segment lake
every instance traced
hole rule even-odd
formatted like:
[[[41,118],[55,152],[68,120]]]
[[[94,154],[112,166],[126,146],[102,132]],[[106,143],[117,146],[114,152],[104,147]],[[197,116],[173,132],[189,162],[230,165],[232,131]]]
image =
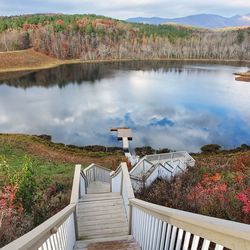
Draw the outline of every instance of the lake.
[[[116,135],[110,132],[110,128],[127,126],[132,128],[134,137],[132,143],[133,147],[149,145],[155,148],[169,148],[175,150],[186,150],[190,152],[198,151],[202,145],[214,143],[219,144],[226,148],[231,148],[244,143],[250,144],[250,83],[240,82],[235,81],[234,72],[244,72],[250,68],[237,65],[206,64],[202,63],[156,61],[136,62],[98,63],[71,65],[65,65],[51,69],[27,73],[11,74],[11,78],[0,81],[0,133],[48,134],[52,135],[53,141],[67,144],[84,145],[99,145],[114,146],[121,145],[116,139]]]

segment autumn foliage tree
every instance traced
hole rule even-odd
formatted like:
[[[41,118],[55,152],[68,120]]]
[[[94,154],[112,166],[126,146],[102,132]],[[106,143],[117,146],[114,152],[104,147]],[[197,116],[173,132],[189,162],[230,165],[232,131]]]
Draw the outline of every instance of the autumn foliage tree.
[[[206,59],[227,60],[231,59],[238,60],[249,60],[250,56],[249,43],[250,45],[250,29],[220,31],[216,31],[172,25],[161,25],[135,24],[95,15],[31,15],[27,16],[0,18],[0,50],[3,51],[32,47],[36,50],[61,59],[70,59],[75,58],[86,60],[111,59],[146,59],[161,58],[168,59],[172,58],[183,59]]]

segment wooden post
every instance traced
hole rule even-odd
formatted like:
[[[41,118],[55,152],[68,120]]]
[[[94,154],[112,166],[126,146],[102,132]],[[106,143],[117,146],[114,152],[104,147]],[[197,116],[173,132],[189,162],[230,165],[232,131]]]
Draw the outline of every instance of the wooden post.
[[[128,220],[129,226],[129,235],[131,235],[132,231],[132,214],[133,210],[132,212],[133,208],[132,204],[129,203],[129,216]]]
[[[121,171],[121,184],[120,193],[122,196],[123,188],[123,171]]]

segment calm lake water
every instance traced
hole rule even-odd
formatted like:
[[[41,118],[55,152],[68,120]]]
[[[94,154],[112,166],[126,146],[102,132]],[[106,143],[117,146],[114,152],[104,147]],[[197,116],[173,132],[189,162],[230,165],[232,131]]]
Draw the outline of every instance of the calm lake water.
[[[11,79],[0,81],[0,132],[5,133],[49,134],[53,136],[53,141],[79,145],[91,145],[96,144],[109,146],[120,145],[116,140],[116,135],[109,132],[110,128],[115,127],[127,126],[132,128],[134,137],[132,147],[149,145],[155,148],[168,148],[177,150],[198,151],[203,144],[217,143],[226,148],[232,148],[243,143],[250,144],[250,83],[240,82],[235,81],[232,73],[250,70],[246,67],[211,64],[164,62],[126,62],[122,63],[110,63],[61,66],[57,68],[30,73],[19,76],[13,74]]]

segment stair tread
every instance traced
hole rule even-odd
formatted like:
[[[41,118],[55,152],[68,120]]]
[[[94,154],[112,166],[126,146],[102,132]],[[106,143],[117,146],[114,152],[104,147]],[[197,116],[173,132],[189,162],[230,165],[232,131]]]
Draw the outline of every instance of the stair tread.
[[[120,228],[119,227],[99,229],[98,228],[90,230],[86,230],[82,228],[78,228],[79,235],[82,237],[95,236],[104,234],[108,234],[112,235],[114,233],[128,233],[128,226]]]
[[[87,227],[87,226],[91,225],[95,225],[95,224],[99,225],[106,224],[118,223],[122,223],[126,222],[127,224],[127,220],[125,216],[124,217],[120,218],[122,217],[100,218],[96,218],[98,219],[93,218],[93,220],[79,220],[79,227],[82,224]]]
[[[93,235],[82,235],[82,236],[80,235],[79,239],[93,239],[106,238],[110,238],[112,236],[116,237],[120,236],[124,236],[128,235],[128,232],[117,232],[113,233],[115,232],[111,233],[110,232],[101,234]]]
[[[117,240],[128,240],[133,239],[133,236],[131,235],[126,235],[124,236],[109,237],[94,239],[82,240],[78,240],[77,243],[78,245],[85,244],[100,242],[105,242]]]
[[[91,201],[97,201],[106,200],[110,200],[114,199],[113,200],[117,199],[122,198],[120,194],[118,193],[105,193],[101,194],[89,194],[88,196],[88,194],[84,196],[84,197],[79,200],[79,203]]]
[[[122,227],[127,228],[128,226],[128,225],[127,221],[118,221],[120,222],[105,223],[101,224],[92,222],[94,223],[93,224],[87,225],[84,223],[79,223],[78,227],[82,232],[87,231],[87,232],[100,229],[101,230],[116,228],[120,228]]]
[[[123,250],[127,249],[134,250],[139,250],[140,248],[139,244],[135,241],[131,235],[126,235],[128,236],[116,237],[104,238],[91,240],[77,241],[75,248],[75,250],[103,250],[107,249],[112,250],[119,250],[117,249]]]

